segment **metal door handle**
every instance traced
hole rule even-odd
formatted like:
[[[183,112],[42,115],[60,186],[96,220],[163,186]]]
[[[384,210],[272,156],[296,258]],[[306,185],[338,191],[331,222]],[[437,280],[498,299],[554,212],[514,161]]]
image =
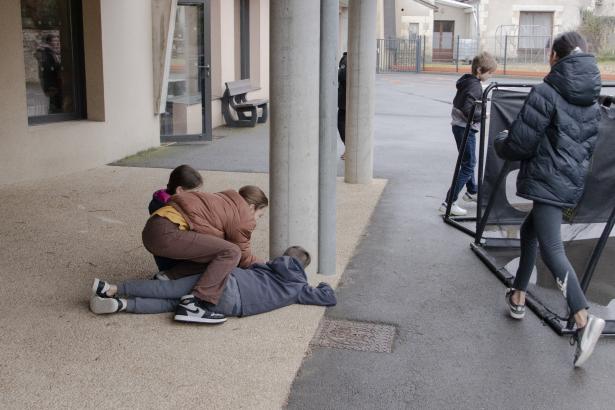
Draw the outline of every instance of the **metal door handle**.
[[[208,63],[207,65],[198,65],[198,68],[206,69],[206,75],[209,79],[210,75],[210,71],[211,67]]]

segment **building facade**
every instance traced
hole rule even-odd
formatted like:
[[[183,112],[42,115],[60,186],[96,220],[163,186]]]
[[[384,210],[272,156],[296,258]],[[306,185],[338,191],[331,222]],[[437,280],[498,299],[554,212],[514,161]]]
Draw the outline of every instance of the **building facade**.
[[[0,43],[6,57],[0,63],[0,87],[5,97],[1,103],[0,116],[3,126],[0,132],[0,185],[74,172],[102,165],[159,145],[162,136],[189,135],[206,138],[214,127],[222,125],[221,98],[227,81],[249,79],[254,90],[249,96],[256,98],[269,98],[269,0],[206,0],[185,4],[180,0],[87,0],[6,0],[0,19]]]

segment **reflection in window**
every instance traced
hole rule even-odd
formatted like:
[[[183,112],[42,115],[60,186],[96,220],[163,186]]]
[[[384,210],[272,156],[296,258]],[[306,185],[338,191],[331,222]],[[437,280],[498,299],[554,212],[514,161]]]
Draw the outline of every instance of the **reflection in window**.
[[[82,102],[83,91],[81,69],[82,42],[75,32],[80,30],[80,1],[68,0],[21,0],[21,7],[28,116],[31,123],[77,118],[81,117],[83,112]]]

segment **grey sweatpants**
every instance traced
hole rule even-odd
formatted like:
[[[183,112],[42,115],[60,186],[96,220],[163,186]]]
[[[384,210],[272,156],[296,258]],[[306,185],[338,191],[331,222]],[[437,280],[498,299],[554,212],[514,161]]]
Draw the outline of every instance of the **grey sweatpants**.
[[[541,256],[547,267],[555,278],[558,286],[566,299],[570,310],[573,314],[589,307],[584,294],[579,284],[577,274],[566,256],[561,236],[562,208],[538,202],[534,202],[533,209],[527,217],[521,227],[521,255],[519,265],[513,286],[517,290],[526,291],[528,286],[533,268],[536,262],[538,247],[540,245]]]
[[[197,274],[174,280],[133,280],[118,284],[118,296],[126,297],[128,302],[126,311],[132,313],[148,314],[168,312],[174,311],[179,303],[179,299],[183,296],[191,293],[195,285],[199,280],[202,274]],[[241,316],[241,301],[236,278],[231,274],[228,279],[221,297],[217,305],[213,306],[210,310],[229,316]]]

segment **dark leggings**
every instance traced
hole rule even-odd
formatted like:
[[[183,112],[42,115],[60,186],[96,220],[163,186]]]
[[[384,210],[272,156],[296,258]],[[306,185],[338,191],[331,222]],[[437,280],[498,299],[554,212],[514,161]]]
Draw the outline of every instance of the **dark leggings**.
[[[521,227],[521,256],[519,266],[513,286],[516,290],[526,291],[528,286],[531,274],[536,262],[538,247],[540,245],[541,256],[545,264],[555,278],[558,286],[566,299],[571,312],[575,313],[588,307],[587,301],[580,287],[576,272],[570,263],[566,255],[561,237],[562,209],[559,207],[538,202],[534,202],[533,209],[527,217]]]

